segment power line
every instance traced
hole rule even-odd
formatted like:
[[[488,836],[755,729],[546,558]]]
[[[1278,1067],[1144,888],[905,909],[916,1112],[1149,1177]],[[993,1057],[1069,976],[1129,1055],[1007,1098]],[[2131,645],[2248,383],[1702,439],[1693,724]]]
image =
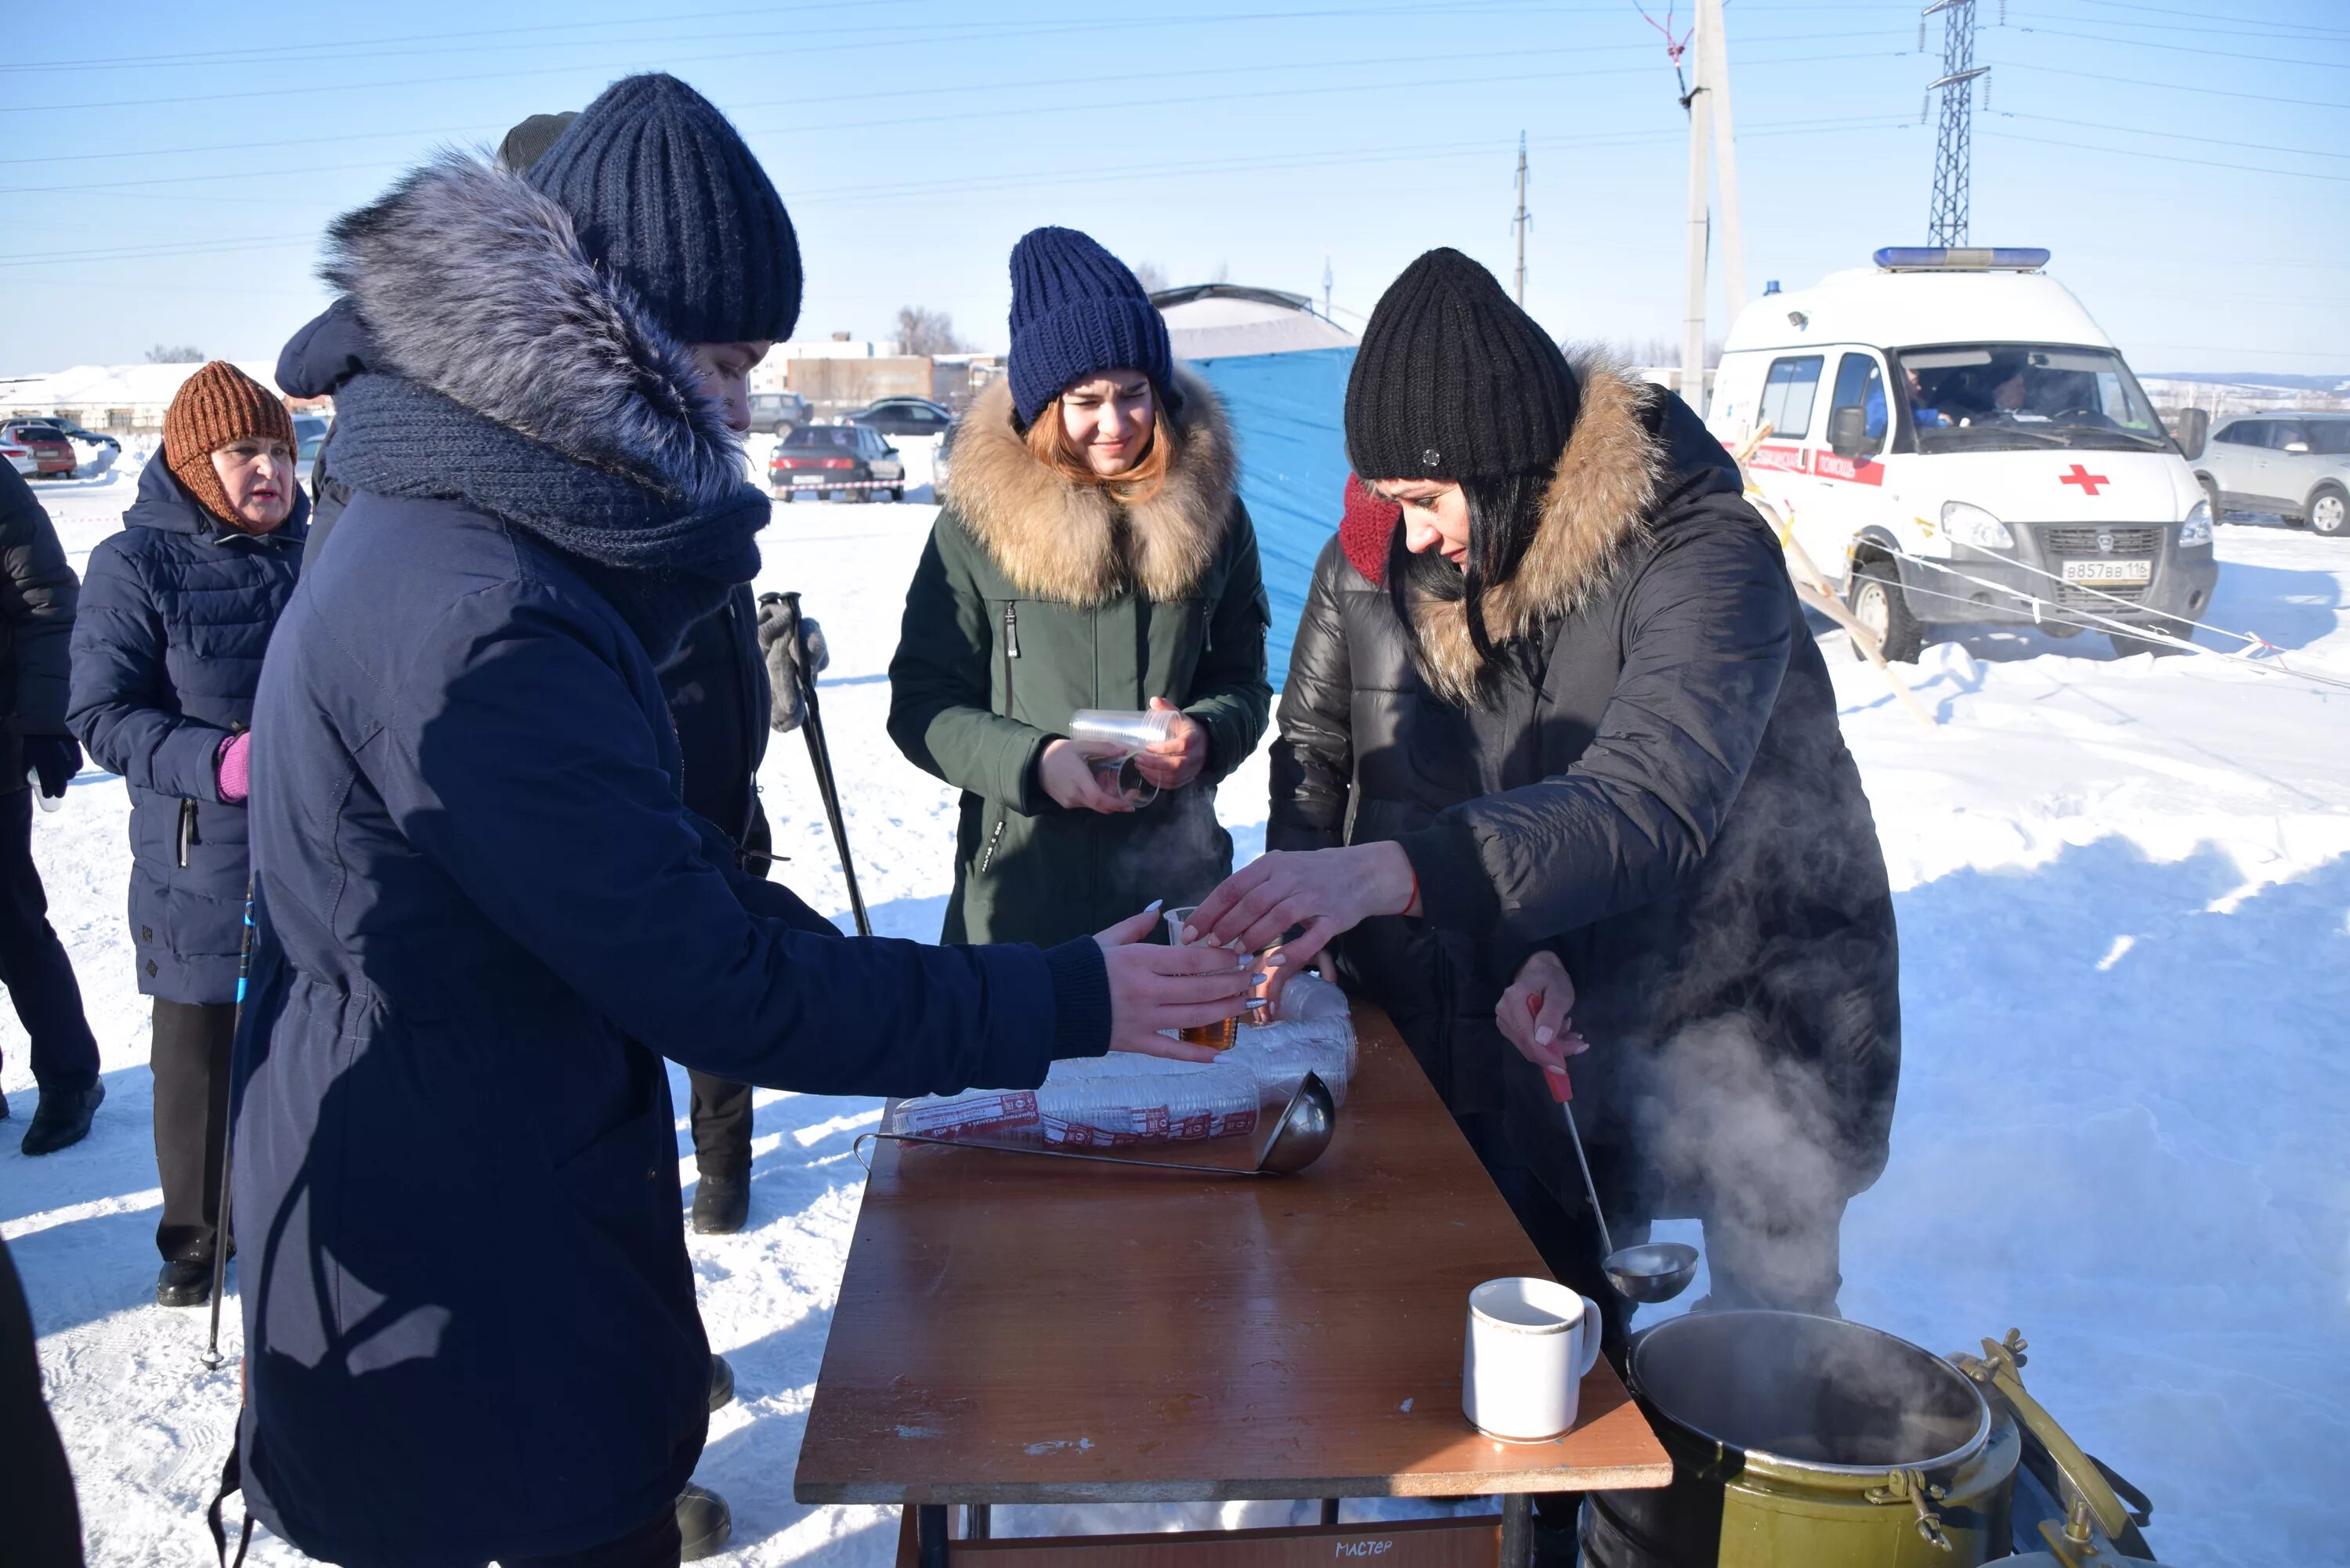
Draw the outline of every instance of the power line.
[[[2350,182],[2350,175],[2280,169],[2191,158],[2184,156],[1995,130],[1984,132],[1994,139],[2075,150],[2098,151],[2118,156],[2190,166],[2253,172],[2334,182]]]
[[[2106,82],[2116,85],[2126,85],[2255,100],[2265,103],[2341,110],[2350,106],[2341,99],[2305,99],[2283,98],[2266,93],[2210,88],[2196,85],[2126,78],[2103,73],[2002,61],[2003,68]]]
[[[2032,35],[2080,39],[2116,44],[2126,47],[2191,54],[2202,58],[2224,58],[2350,71],[2350,62],[2314,60],[2303,57],[2248,54],[2211,49],[2204,47],[2169,44],[2097,34],[2079,33],[2022,25],[2018,31]]]
[[[1490,138],[1452,143],[1298,153],[1246,155],[1217,160],[1194,160],[914,182],[879,186],[869,182],[784,192],[787,203],[840,206],[862,205],[877,199],[958,192],[992,193],[1000,191],[1136,177],[1263,172],[1303,167],[1337,168],[1366,164],[1492,156],[1497,144]],[[141,259],[213,250],[273,247],[311,243],[316,234],[0,254],[0,267]],[[1742,136],[1807,135],[1907,126],[1908,117],[1887,115],[1871,119],[1845,117],[1760,124],[1742,130]],[[1679,140],[1683,132],[1671,130],[1612,132],[1529,139],[1534,148],[1607,147]]]
[[[2116,125],[2109,122],[2083,121],[2002,109],[1995,112],[1999,118],[2063,125],[2118,134],[2128,133],[2248,150],[2268,151],[2303,156],[2350,161],[2350,151],[2335,151],[2276,144],[2254,143],[2187,134],[2169,128],[2156,130]]]
[[[671,67],[860,50],[892,42],[911,45],[952,45],[1011,36],[1021,37],[1194,26],[1201,24],[1402,16],[1440,10],[1449,16],[1545,8],[1536,0],[1482,0],[1471,5],[1456,0],[1451,5],[1413,4],[1381,7],[1355,6],[1057,24],[953,24],[961,32],[941,27],[799,29],[791,47],[764,50],[731,49],[723,54],[670,59]],[[47,105],[0,105],[0,113],[51,113],[85,109],[158,107],[330,93],[348,94],[389,88],[576,74],[613,67],[578,63],[523,70],[510,69],[363,82],[328,82],[313,85]],[[848,33],[862,35],[856,41],[812,46],[797,40]],[[642,57],[620,64],[642,69]]]

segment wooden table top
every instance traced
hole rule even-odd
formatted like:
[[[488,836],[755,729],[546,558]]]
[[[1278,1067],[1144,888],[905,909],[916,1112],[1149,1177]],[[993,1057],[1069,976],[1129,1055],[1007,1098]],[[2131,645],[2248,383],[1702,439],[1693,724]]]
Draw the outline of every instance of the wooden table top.
[[[794,1493],[802,1503],[1104,1502],[1473,1494],[1662,1486],[1670,1479],[1669,1459],[1604,1358],[1584,1383],[1576,1428],[1548,1443],[1503,1444],[1472,1429],[1460,1408],[1468,1293],[1486,1279],[1548,1273],[1385,1015],[1357,1003],[1360,1063],[1328,1153],[1298,1177],[1222,1179],[1069,1163],[976,1149],[878,1144],[801,1450]]]

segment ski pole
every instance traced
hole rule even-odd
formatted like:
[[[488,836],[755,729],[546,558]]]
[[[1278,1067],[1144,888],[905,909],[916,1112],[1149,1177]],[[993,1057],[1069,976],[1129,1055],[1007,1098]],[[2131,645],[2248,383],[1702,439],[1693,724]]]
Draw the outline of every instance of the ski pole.
[[[222,1301],[227,1257],[233,1246],[233,1232],[230,1186],[233,1172],[234,1117],[231,1113],[224,1127],[210,1307],[210,1325],[203,1364],[207,1370],[217,1370],[224,1361],[218,1347]],[[244,909],[239,966],[234,999],[235,1012],[233,1032],[241,1022],[249,975],[255,936],[253,877],[249,874]]]
[[[805,711],[803,726],[820,796],[836,844],[858,933],[868,937],[873,934],[852,861],[827,744],[825,738],[814,676],[811,672],[797,592],[782,595],[790,615],[790,632],[795,649],[795,671]]]

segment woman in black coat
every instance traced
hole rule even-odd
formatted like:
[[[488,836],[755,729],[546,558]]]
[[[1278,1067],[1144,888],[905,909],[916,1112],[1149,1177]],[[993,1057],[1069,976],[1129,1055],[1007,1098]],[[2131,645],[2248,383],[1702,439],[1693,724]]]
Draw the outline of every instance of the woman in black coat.
[[[1736,468],[1680,400],[1565,357],[1475,262],[1437,250],[1392,286],[1367,327],[1348,389],[1349,455],[1368,486],[1318,563],[1279,712],[1267,856],[1228,881],[1199,913],[1201,927],[1256,949],[1303,925],[1284,962],[1294,969],[1330,944],[1341,977],[1387,1007],[1558,1272],[1604,1301],[1596,1239],[1552,1087],[1573,1062],[1573,1102],[1619,1246],[1656,1217],[1701,1217],[1715,1303],[1833,1311],[1841,1210],[1882,1170],[1898,1061],[1898,968],[1887,876],[1856,769],[1840,737],[1831,687],[1768,528],[1743,501]]]

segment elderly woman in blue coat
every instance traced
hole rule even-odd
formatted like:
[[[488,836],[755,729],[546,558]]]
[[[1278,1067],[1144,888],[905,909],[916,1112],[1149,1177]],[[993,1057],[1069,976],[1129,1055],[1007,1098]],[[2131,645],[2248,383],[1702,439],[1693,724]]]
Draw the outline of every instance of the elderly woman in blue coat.
[[[229,363],[212,361],[184,383],[167,411],[162,450],[146,467],[124,528],[92,552],[73,634],[68,724],[95,761],[124,777],[132,800],[130,918],[140,992],[152,999],[155,1147],[164,1203],[156,1238],[163,1260],[156,1293],[162,1305],[196,1305],[208,1298],[220,1204],[219,1181],[246,884],[249,724],[265,652],[297,578],[308,506],[295,476],[295,431],[283,400]]]
[[[816,1092],[901,1095],[1039,1084],[1052,1060],[1120,1048],[1198,1055],[1158,1031],[1241,1012],[1250,975],[1230,957],[1146,942],[1151,915],[1057,946],[938,947],[835,934],[785,888],[743,875],[724,830],[689,811],[658,663],[755,571],[767,506],[723,415],[751,367],[797,317],[801,272],[789,218],[758,163],[718,110],[673,78],[636,77],[608,88],[525,174],[450,154],[331,230],[330,277],[350,298],[375,352],[338,394],[337,474],[352,491],[333,547],[319,554],[273,646],[254,721],[257,941],[238,1057],[234,1189],[250,1384],[237,1451],[252,1513],[309,1554],[356,1568],[678,1562],[675,1501],[706,1436],[710,1363],[681,1229],[675,1115],[661,1057],[740,1082]]]

